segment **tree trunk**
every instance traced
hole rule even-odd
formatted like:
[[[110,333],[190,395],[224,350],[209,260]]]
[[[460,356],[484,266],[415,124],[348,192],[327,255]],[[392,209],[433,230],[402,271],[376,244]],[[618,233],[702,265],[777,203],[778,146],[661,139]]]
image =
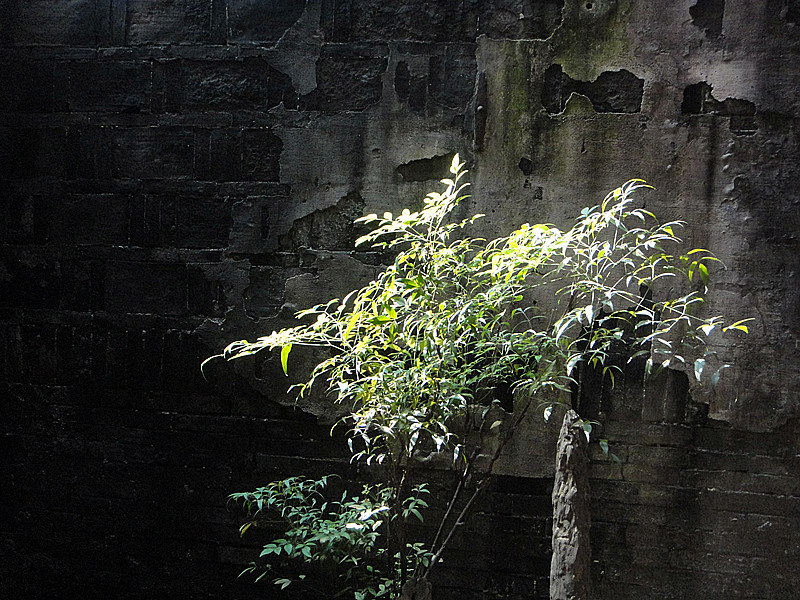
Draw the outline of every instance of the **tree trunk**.
[[[564,418],[557,445],[556,466],[553,494],[553,514],[552,555],[550,577],[550,600],[589,600],[591,585],[591,550],[589,540],[590,527],[587,438],[584,432],[580,418],[574,410],[569,410]]]

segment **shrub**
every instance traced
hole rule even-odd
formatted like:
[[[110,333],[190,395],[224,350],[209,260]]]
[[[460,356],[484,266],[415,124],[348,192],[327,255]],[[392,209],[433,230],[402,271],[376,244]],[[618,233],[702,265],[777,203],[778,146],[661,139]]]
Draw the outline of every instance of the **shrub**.
[[[545,418],[581,386],[578,366],[599,369],[612,384],[627,360],[645,356],[648,372],[668,367],[687,368],[701,384],[716,384],[720,367],[708,339],[719,332],[748,331],[744,321],[724,325],[722,318],[700,316],[712,264],[720,262],[705,248],[680,253],[679,222],[659,224],[652,213],[634,206],[632,194],[648,185],[636,179],[609,193],[600,205],[583,209],[574,226],[565,232],[549,224],[524,225],[506,236],[490,241],[467,236],[463,230],[482,215],[452,221],[453,210],[465,197],[464,166],[455,155],[442,192],[429,193],[421,210],[365,216],[357,220],[374,228],[357,241],[395,252],[394,262],[373,281],[345,296],[297,313],[303,324],[250,341],[234,341],[220,356],[232,361],[264,350],[279,349],[284,372],[293,347],[305,345],[329,348],[330,353],[295,390],[300,396],[319,383],[327,387],[332,400],[347,406],[346,425],[353,460],[365,462],[384,480],[381,485],[327,504],[320,492],[325,483],[294,479],[273,483],[252,493],[232,495],[257,515],[271,509],[287,521],[287,535],[265,546],[261,556],[279,555],[306,562],[330,560],[350,566],[338,575],[356,597],[397,597],[405,581],[424,581],[487,480],[502,450],[532,406],[542,410]],[[447,455],[458,483],[428,548],[408,537],[408,520],[422,520],[424,487],[413,487],[410,475],[422,458],[437,453]],[[497,389],[509,387],[516,407],[511,417],[498,408]],[[474,432],[498,431],[499,442],[489,451]],[[285,587],[292,580],[277,575],[275,582]]]

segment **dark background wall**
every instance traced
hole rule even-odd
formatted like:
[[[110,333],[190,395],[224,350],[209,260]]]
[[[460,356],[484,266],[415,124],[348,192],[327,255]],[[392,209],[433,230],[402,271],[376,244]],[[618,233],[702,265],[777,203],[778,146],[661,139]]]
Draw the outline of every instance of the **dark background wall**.
[[[800,7],[795,0],[614,1],[532,0],[374,2],[367,0],[6,0],[0,4],[0,200],[3,439],[0,591],[7,597],[255,597],[276,592],[234,579],[253,557],[253,543],[237,538],[237,514],[226,506],[226,495],[297,472],[354,474],[340,442],[328,436],[332,410],[313,398],[296,406],[282,393],[286,379],[269,359],[209,368],[207,382],[199,374],[199,362],[231,341],[289,324],[293,310],[345,292],[378,270],[382,256],[352,250],[355,216],[403,207],[435,186],[455,150],[467,158],[473,173],[473,208],[486,214],[484,234],[503,232],[525,220],[563,223],[629,177],[643,176],[659,188],[645,200],[663,219],[684,218],[692,244],[712,247],[730,267],[717,275],[712,310],[756,318],[749,337],[719,348],[737,369],[714,394],[674,372],[646,394],[633,382],[607,396],[597,408],[620,465],[597,456],[593,465],[594,575],[597,598],[791,598],[800,585],[800,496],[798,296]],[[440,572],[437,597],[490,598],[547,597],[549,460],[532,423]]]

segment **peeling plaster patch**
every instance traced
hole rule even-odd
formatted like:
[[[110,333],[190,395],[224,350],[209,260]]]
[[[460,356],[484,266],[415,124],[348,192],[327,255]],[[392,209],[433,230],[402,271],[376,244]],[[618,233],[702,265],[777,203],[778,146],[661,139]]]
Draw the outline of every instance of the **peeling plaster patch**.
[[[488,113],[486,104],[488,99],[487,88],[487,82],[485,72],[480,72],[477,79],[475,91],[474,104],[474,120],[473,143],[476,152],[482,152],[484,145],[484,140],[486,132],[487,118]]]
[[[568,100],[574,92],[589,99],[596,113],[640,113],[645,80],[624,69],[617,71],[603,71],[593,83],[573,79],[564,73],[561,65],[553,64],[545,72],[542,93],[542,103],[547,113],[556,114],[564,112]]]
[[[534,170],[533,167],[533,162],[529,159],[525,157],[522,157],[519,162],[518,165],[519,168],[526,177],[532,174]]]
[[[423,112],[425,107],[426,92],[428,83],[426,77],[412,74],[407,62],[401,61],[396,64],[394,84],[395,91],[400,100],[407,103],[413,112]]]
[[[287,30],[275,46],[276,53],[269,62],[277,69],[289,76],[298,94],[303,95],[309,94],[317,87],[316,72],[316,64],[320,56],[322,41],[318,33],[320,25],[321,11],[320,3],[315,2],[306,5],[305,10],[293,26]],[[295,0],[291,0],[292,7],[301,5]]]
[[[704,30],[705,34],[709,37],[716,37],[721,36],[725,6],[725,0],[698,0],[697,3],[689,8],[689,12],[692,19],[692,24]]]
[[[315,251],[314,272],[305,273],[288,278],[285,283],[285,302],[284,307],[292,311],[305,307],[325,302],[332,297],[342,298],[351,291],[360,287],[377,276],[381,269],[375,266],[367,265],[352,257],[342,253],[322,251]]]
[[[403,56],[394,66],[393,87],[399,101],[408,105],[412,111],[419,114],[428,113],[440,113],[443,109],[456,111],[460,114],[465,113],[473,97],[477,71],[474,44],[447,45],[438,52],[430,56],[420,55],[417,47],[410,46],[402,48]]]
[[[415,160],[398,166],[396,170],[403,178],[406,182],[419,182],[440,179],[443,173],[447,173],[452,157],[450,154],[445,154],[423,159]]]
[[[759,129],[755,119],[756,111],[755,103],[735,98],[727,98],[723,101],[716,100],[712,94],[713,86],[704,81],[687,86],[684,90],[683,99],[681,110],[683,114],[692,115],[707,114],[730,117],[730,131],[738,135],[752,135]]]
[[[323,248],[327,250],[353,250],[355,239],[361,234],[354,220],[362,215],[365,203],[359,192],[351,192],[342,198],[335,206],[316,211],[294,221],[289,231],[280,237],[279,245],[282,250],[295,251],[300,248]]]

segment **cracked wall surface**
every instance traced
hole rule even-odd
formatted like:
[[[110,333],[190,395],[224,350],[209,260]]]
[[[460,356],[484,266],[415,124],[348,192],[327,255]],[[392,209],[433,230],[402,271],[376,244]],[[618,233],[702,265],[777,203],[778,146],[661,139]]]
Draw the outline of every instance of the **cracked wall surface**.
[[[224,506],[226,493],[307,467],[352,473],[343,448],[327,436],[338,409],[317,395],[295,404],[283,391],[316,356],[301,353],[290,379],[267,357],[231,366],[211,364],[203,380],[197,365],[228,342],[293,324],[293,311],[347,292],[376,274],[389,257],[351,244],[363,232],[351,222],[361,214],[409,207],[434,188],[455,151],[469,162],[473,195],[465,209],[486,214],[476,232],[486,237],[505,233],[525,221],[567,226],[579,212],[631,177],[641,177],[656,187],[641,198],[662,220],[683,219],[688,244],[712,249],[728,267],[715,272],[708,312],[753,319],[749,333],[717,348],[732,367],[714,391],[675,370],[646,392],[638,383],[635,363],[624,385],[576,400],[597,417],[621,462],[610,464],[596,451],[592,465],[593,579],[597,598],[790,598],[800,584],[794,565],[799,557],[800,308],[798,304],[800,173],[800,6],[796,0],[407,0],[400,2],[354,0],[8,0],[0,5],[0,117],[2,393],[7,399],[5,479],[11,487],[2,532],[3,589],[21,597],[67,589],[102,598],[187,589],[213,597],[254,597],[261,592],[232,578],[250,559]],[[491,494],[469,526],[468,542],[447,559],[435,585],[443,598],[547,598],[549,484],[556,431],[532,417],[503,458]]]

